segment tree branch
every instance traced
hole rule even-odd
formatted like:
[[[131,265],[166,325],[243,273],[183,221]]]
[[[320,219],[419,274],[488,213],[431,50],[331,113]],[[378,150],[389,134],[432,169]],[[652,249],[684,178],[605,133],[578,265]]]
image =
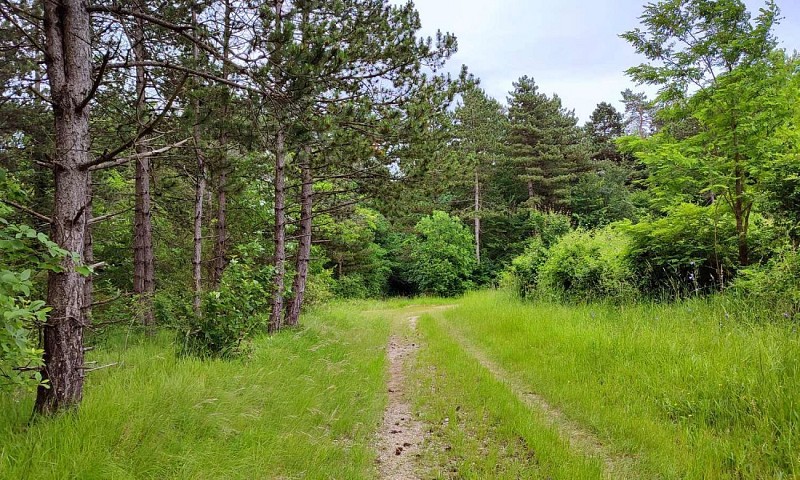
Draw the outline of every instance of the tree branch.
[[[89,103],[94,97],[98,89],[102,82],[107,67],[110,59],[110,51],[107,51],[104,55],[98,73],[92,86],[90,90],[87,95],[77,108],[78,112],[82,111]]]
[[[164,119],[171,108],[174,102],[188,79],[188,75],[184,75],[181,81],[167,102],[161,113],[141,130],[131,139],[121,145],[111,152],[106,152],[96,159],[80,166],[81,169],[95,170],[98,168],[91,168],[114,160],[118,155],[132,146],[141,138],[153,131],[154,127]]]
[[[93,171],[105,169],[123,165],[135,159],[145,157],[150,157],[164,153],[174,148],[177,148],[187,143],[191,138],[187,138],[171,145],[158,149],[125,157],[118,158],[93,165],[88,170]]]
[[[89,224],[92,225],[99,223],[117,216],[130,211],[133,209],[129,208],[122,211],[117,212],[94,217],[89,220]]]
[[[27,213],[34,217],[47,223],[52,223],[52,219],[49,217],[17,203],[9,200],[4,199],[0,199],[0,202],[4,203],[23,212]]]

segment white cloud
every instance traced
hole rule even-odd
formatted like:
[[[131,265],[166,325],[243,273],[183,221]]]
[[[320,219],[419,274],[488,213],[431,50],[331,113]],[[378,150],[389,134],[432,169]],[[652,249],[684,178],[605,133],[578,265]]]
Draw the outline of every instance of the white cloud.
[[[625,88],[636,88],[624,74],[624,70],[643,61],[618,34],[637,26],[645,0],[466,0],[455,2],[440,0],[416,0],[415,4],[421,15],[424,35],[432,35],[438,30],[454,32],[459,40],[459,51],[450,62],[449,71],[457,73],[463,63],[478,77],[489,94],[504,101],[513,81],[524,75],[534,77],[545,92],[559,94],[568,108],[574,108],[580,119],[586,120],[598,102],[605,101],[616,102]],[[800,48],[800,0],[779,0],[785,19],[776,31],[784,47],[791,49]],[[759,0],[745,0],[752,12],[764,3]],[[391,0],[395,3],[405,3],[400,0]]]

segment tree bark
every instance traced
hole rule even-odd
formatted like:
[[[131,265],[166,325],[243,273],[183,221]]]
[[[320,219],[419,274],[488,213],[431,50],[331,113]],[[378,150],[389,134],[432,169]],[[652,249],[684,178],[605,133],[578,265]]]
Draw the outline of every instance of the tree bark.
[[[152,233],[152,203],[150,189],[150,157],[148,153],[149,148],[147,138],[143,137],[136,142],[135,147],[136,154],[135,165],[135,206],[133,239],[134,261],[134,273],[133,292],[137,296],[139,321],[149,332],[155,323],[152,300],[154,292],[154,255]],[[146,93],[147,84],[145,66],[137,65],[136,70],[136,109],[137,123],[140,127],[148,122],[147,116]],[[144,41],[144,21],[137,16],[131,36],[134,58],[137,63],[146,61]],[[143,12],[142,0],[138,0],[135,4],[134,11]]]
[[[749,265],[749,246],[748,242],[749,218],[751,205],[745,205],[745,193],[746,173],[744,169],[741,165],[741,160],[737,152],[736,165],[734,171],[735,181],[733,205],[732,206],[736,224],[737,240],[739,262],[741,266],[745,266]],[[734,140],[736,143],[736,134],[734,130]]]
[[[533,200],[535,196],[535,191],[533,181],[529,180],[528,179],[527,185],[529,200]]]
[[[196,98],[193,105],[194,113],[193,137],[197,166],[197,171],[194,214],[193,245],[193,256],[192,260],[193,270],[193,308],[195,315],[200,316],[201,312],[202,275],[202,233],[203,203],[205,199],[206,181],[206,167],[204,153],[202,149],[200,127],[200,108],[199,99]],[[193,46],[193,57],[195,62],[199,62],[199,49],[196,42]],[[197,26],[197,11],[193,8],[192,17],[192,24]]]
[[[275,248],[274,259],[275,275],[272,308],[268,328],[269,333],[275,333],[281,328],[284,297],[286,252],[285,251],[285,232],[286,228],[285,209],[285,162],[286,158],[285,143],[285,134],[283,127],[279,125],[275,140],[275,166],[274,191],[275,195],[274,206],[275,221],[274,236],[274,244]]]
[[[201,298],[202,288],[202,233],[203,205],[206,187],[205,161],[203,153],[199,144],[199,128],[195,126],[196,133],[194,134],[196,145],[195,150],[197,161],[197,172],[194,213],[193,246],[193,256],[192,260],[193,270],[193,290],[194,294],[193,303],[193,308],[196,315],[200,315]]]
[[[299,319],[304,299],[310,261],[312,241],[313,189],[313,178],[311,166],[311,151],[307,147],[302,154],[301,165],[300,163],[302,181],[300,197],[301,207],[300,234],[297,257],[296,270],[292,291],[293,297],[287,313],[286,326],[295,326],[299,324]]]
[[[53,104],[55,141],[54,168],[54,201],[52,219],[52,238],[60,247],[77,255],[80,261],[84,260],[85,238],[88,226],[87,209],[91,200],[88,168],[90,144],[89,125],[90,107],[85,104],[92,87],[91,26],[86,0],[50,0],[43,3],[45,44],[45,59]],[[43,334],[44,363],[43,378],[49,384],[38,388],[34,412],[47,415],[76,405],[81,401],[84,381],[83,368],[83,331],[85,324],[85,314],[89,306],[85,304],[85,278],[77,272],[75,260],[69,256],[62,260],[63,271],[49,273],[47,301],[51,309]]]
[[[476,166],[475,173],[474,196],[474,223],[475,245],[476,260],[479,265],[481,262],[481,251],[480,244],[481,230],[480,207],[480,191],[479,172]]]

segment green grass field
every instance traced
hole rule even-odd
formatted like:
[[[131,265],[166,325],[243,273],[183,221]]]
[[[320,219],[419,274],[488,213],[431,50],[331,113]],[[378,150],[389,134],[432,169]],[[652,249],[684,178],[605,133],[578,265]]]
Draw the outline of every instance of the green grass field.
[[[769,323],[746,324],[747,312],[735,311],[736,321],[721,301],[700,299],[675,305],[599,306],[524,305],[502,292],[471,294],[439,321],[447,328],[462,332],[485,352],[567,415],[590,429],[615,452],[634,457],[642,478],[795,478],[800,476],[800,338],[794,325]]]
[[[372,478],[374,474],[373,433],[381,418],[385,400],[384,385],[385,349],[389,324],[352,314],[357,310],[343,307],[333,310],[321,310],[306,318],[307,328],[258,340],[252,358],[234,361],[202,361],[176,357],[169,342],[145,343],[123,349],[116,343],[94,355],[100,362],[121,361],[123,366],[92,373],[80,413],[40,422],[26,429],[31,402],[0,399],[0,479],[135,479]]]
[[[406,366],[407,393],[418,418],[425,426],[422,454],[413,460],[421,478],[591,479],[596,478],[800,478],[800,337],[792,324],[746,322],[753,312],[733,311],[720,299],[696,300],[670,305],[645,304],[636,306],[523,304],[503,291],[474,293],[455,301],[425,300],[334,304],[306,315],[304,328],[258,339],[251,357],[234,361],[179,359],[168,337],[154,339],[114,337],[92,354],[99,363],[121,362],[120,366],[91,373],[82,409],[72,414],[29,424],[32,396],[0,397],[0,479],[152,479],[303,478],[378,479],[376,437],[387,401],[387,344],[391,335],[421,345]],[[608,466],[619,459],[627,466],[624,474]],[[420,317],[413,332],[406,320],[411,316]],[[584,447],[594,442],[602,454]],[[453,308],[434,308],[449,302]]]

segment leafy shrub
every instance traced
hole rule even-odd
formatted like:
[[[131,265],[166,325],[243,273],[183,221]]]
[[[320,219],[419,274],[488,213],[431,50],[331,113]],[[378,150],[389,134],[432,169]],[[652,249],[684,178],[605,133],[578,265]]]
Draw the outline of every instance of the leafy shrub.
[[[678,296],[691,292],[719,288],[733,278],[738,268],[738,255],[737,238],[733,216],[728,209],[721,205],[706,207],[685,203],[669,209],[664,217],[623,227],[633,241],[631,252],[638,275],[646,281],[645,288],[653,294],[668,293]],[[763,217],[753,214],[748,238],[753,259],[767,259],[773,247],[775,231]]]
[[[333,289],[335,282],[333,278],[331,269],[325,268],[323,264],[325,260],[324,255],[319,246],[314,245],[312,248],[312,260],[309,266],[309,274],[307,278],[306,289],[304,295],[304,300],[303,304],[304,308],[324,303],[330,300],[334,297],[334,293]]]
[[[475,269],[474,246],[474,238],[471,232],[460,220],[441,211],[436,211],[418,222],[415,228],[416,236],[411,238],[412,243],[409,247],[410,254],[408,272],[409,279],[421,293],[443,296],[456,296],[462,294],[472,286],[471,278]]]
[[[323,216],[320,220],[319,235],[329,240],[321,246],[321,251],[328,260],[325,265],[333,270],[335,281],[330,285],[335,295],[346,298],[360,298],[381,297],[387,293],[391,267],[387,251],[382,244],[390,229],[386,219],[377,211],[356,205],[345,217]]]
[[[34,276],[49,270],[60,271],[59,261],[69,254],[60,248],[45,235],[26,225],[14,225],[0,217],[0,391],[21,387],[32,388],[42,383],[42,377],[38,369],[43,365],[42,350],[36,347],[32,337],[37,325],[46,322],[49,310],[44,301],[36,297]],[[86,267],[78,267],[88,274]]]
[[[592,299],[611,297],[618,299],[627,298],[637,291],[634,272],[630,262],[630,240],[626,235],[612,228],[608,227],[601,230],[592,231],[576,230],[566,235],[549,249],[548,258],[540,268],[538,274],[538,289],[541,293],[559,298]]]
[[[271,284],[274,274],[273,266],[259,265],[238,259],[233,259],[224,273],[219,289],[205,294],[202,300],[202,316],[188,316],[188,326],[183,346],[184,353],[202,356],[234,357],[247,353],[250,339],[257,333],[266,330],[270,310]]]
[[[792,248],[787,248],[764,265],[750,267],[741,271],[739,276],[733,284],[733,291],[749,301],[759,305],[768,306],[770,311],[777,312],[789,318],[800,319],[800,252]]]
[[[513,283],[518,293],[522,297],[526,297],[533,293],[538,283],[539,271],[547,260],[548,250],[542,241],[539,237],[533,237],[529,242],[523,254],[513,260],[509,270],[513,278]]]
[[[160,326],[175,327],[184,330],[187,324],[187,319],[193,315],[191,306],[192,300],[188,290],[183,288],[175,289],[160,289],[153,295],[153,307],[156,324]],[[131,311],[137,307],[131,306]]]
[[[342,298],[375,298],[384,296],[388,288],[388,280],[391,274],[391,267],[387,257],[387,251],[375,243],[371,243],[364,247],[364,263],[351,268],[349,272],[343,274],[332,284],[335,295]]]
[[[545,248],[548,248],[572,230],[571,220],[569,216],[555,212],[545,212],[534,210],[530,214],[529,222],[532,230],[532,236],[537,237],[540,239]]]
[[[547,259],[549,248],[565,235],[569,233],[572,229],[569,217],[563,214],[552,212],[545,212],[534,210],[530,213],[529,222],[533,237],[527,240],[524,252],[512,261],[507,273],[511,276],[511,282],[520,296],[525,297],[533,293],[536,289],[538,282],[539,271]]]

